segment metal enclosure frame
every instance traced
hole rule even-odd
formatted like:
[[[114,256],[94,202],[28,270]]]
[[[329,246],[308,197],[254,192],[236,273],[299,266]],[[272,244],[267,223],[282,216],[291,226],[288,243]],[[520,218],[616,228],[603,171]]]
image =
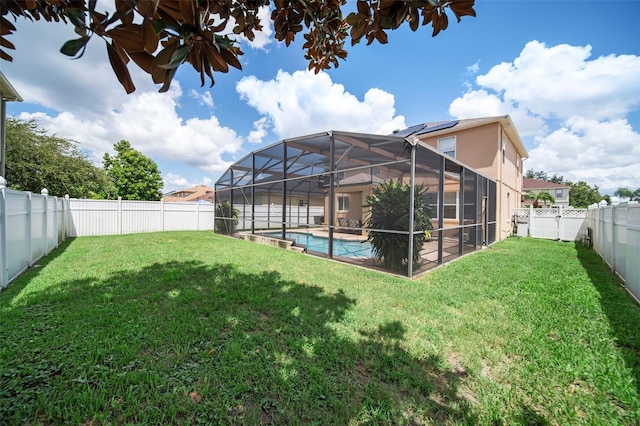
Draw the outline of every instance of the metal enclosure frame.
[[[216,221],[224,221],[231,229],[227,232],[233,235],[247,233],[257,235],[268,233],[281,241],[290,239],[293,232],[326,239],[323,249],[305,247],[309,253],[380,270],[383,264],[370,255],[353,256],[338,249],[342,241],[360,242],[365,248],[368,230],[365,226],[368,212],[364,208],[364,200],[374,186],[391,179],[410,184],[412,205],[415,185],[426,185],[429,197],[427,202],[432,224],[429,237],[422,247],[417,262],[413,261],[413,244],[408,244],[405,276],[412,277],[496,241],[496,182],[454,159],[439,152],[410,135],[381,135],[331,131],[281,141],[250,153],[229,167],[215,183]],[[405,234],[410,241],[418,232],[413,229],[413,209],[409,209],[410,215],[407,231],[388,229],[375,232]],[[237,219],[220,207],[224,203],[230,203],[226,211],[239,213]]]

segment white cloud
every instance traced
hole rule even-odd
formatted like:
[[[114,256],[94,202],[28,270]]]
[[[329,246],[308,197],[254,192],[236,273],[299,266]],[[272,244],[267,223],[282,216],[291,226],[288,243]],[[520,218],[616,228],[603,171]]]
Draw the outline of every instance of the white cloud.
[[[15,23],[17,31],[10,39],[16,46],[16,51],[11,51],[13,62],[9,63],[2,61],[3,72],[27,103],[36,103],[57,111],[84,109],[86,114],[97,113],[93,117],[98,117],[101,111],[109,105],[117,105],[127,100],[128,96],[118,81],[107,60],[105,43],[98,37],[93,37],[88,44],[85,54],[80,58],[75,60],[58,52],[60,48],[67,40],[77,38],[72,25],[64,25],[40,21],[34,22],[24,19],[20,19]],[[129,70],[138,91],[157,90],[150,77],[130,61]],[[34,53],[34,46],[38,47]]]
[[[332,82],[328,74],[324,73],[315,74],[309,71],[297,71],[291,74],[279,70],[275,79],[267,81],[260,80],[254,76],[245,77],[237,84],[236,89],[244,100],[261,114],[267,117],[274,133],[280,139],[331,130],[339,130],[386,134],[406,127],[404,116],[395,115],[394,99],[393,95],[377,88],[368,89],[361,101],[345,90],[344,86]]]
[[[496,65],[487,73],[476,77],[477,88],[472,89],[451,103],[449,111],[454,117],[463,118],[510,114],[521,136],[527,141],[530,156],[525,165],[526,169],[543,170],[549,173],[557,173],[572,181],[584,180],[591,185],[598,185],[603,193],[610,193],[620,186],[637,186],[640,176],[637,160],[640,156],[640,134],[628,123],[628,115],[636,111],[640,103],[640,79],[636,76],[640,67],[640,55],[610,55],[591,59],[591,46],[572,46],[564,44],[549,47],[537,41],[531,41],[525,45],[520,55],[511,62]]]
[[[632,55],[609,55],[590,60],[591,46],[572,46],[564,44],[550,47],[537,41],[532,41],[526,44],[519,57],[511,63],[502,63],[493,67],[488,73],[477,77],[477,85],[497,91],[504,100],[515,104],[545,118],[558,118],[565,119],[574,115],[578,110],[583,117],[597,120],[610,119],[623,117],[640,104],[640,80],[637,73],[640,68],[640,57]]]
[[[255,144],[258,144],[262,142],[268,131],[269,125],[268,121],[266,117],[263,117],[253,123],[255,130],[252,130],[247,138],[248,142]]]
[[[479,69],[479,62],[478,62],[466,67],[466,73],[470,75],[473,75],[478,73]]]
[[[165,184],[165,190],[168,186],[175,187],[184,187],[191,186],[188,180],[182,176],[171,173],[168,173],[163,176],[163,180]]]
[[[104,44],[98,37],[91,41],[85,54],[81,59],[73,60],[59,53],[59,48],[66,40],[77,37],[71,25],[49,24],[41,21],[34,23],[23,19],[16,22],[18,29],[12,40],[16,46],[13,63],[3,63],[3,72],[29,105],[41,105],[47,108],[46,112],[21,113],[20,117],[25,119],[34,118],[47,130],[58,136],[78,141],[81,149],[89,151],[93,161],[99,163],[104,152],[111,152],[113,144],[122,139],[128,140],[136,149],[153,158],[179,162],[211,172],[224,171],[230,164],[221,159],[222,154],[239,152],[243,139],[233,130],[220,124],[216,117],[183,119],[177,112],[183,95],[179,80],[174,80],[168,93],[158,93],[158,86],[153,84],[150,77],[131,63],[129,67],[138,89],[128,96],[118,82],[106,58]],[[201,103],[211,108],[214,102],[210,91],[189,94]],[[38,45],[38,52],[33,54],[33,45]]]
[[[495,94],[491,94],[485,90],[477,90],[468,92],[461,97],[456,99],[450,104],[449,113],[455,117],[462,119],[463,118],[487,117],[505,115],[511,109],[509,105],[505,104],[501,98]]]
[[[168,173],[163,176],[164,186],[163,190],[165,193],[198,185],[212,186],[213,180],[207,177],[203,177],[200,181],[191,181],[184,177],[177,174],[172,173]]]
[[[204,91],[202,94],[194,89],[189,90],[189,96],[197,101],[199,105],[206,106],[212,109],[214,104],[213,99],[210,91]]]
[[[175,81],[168,93],[144,92],[130,94],[117,110],[96,111],[87,115],[83,109],[75,109],[55,115],[47,115],[43,113],[20,115],[25,119],[34,118],[46,129],[61,137],[69,138],[81,142],[81,147],[93,151],[96,157],[101,157],[104,152],[111,152],[113,144],[122,139],[128,140],[134,148],[153,158],[179,162],[211,172],[219,172],[225,170],[229,164],[221,159],[223,153],[235,153],[241,148],[242,139],[232,129],[222,126],[214,115],[206,119],[193,118],[185,120],[178,115],[176,108],[182,93],[179,82]]]
[[[591,185],[598,185],[603,193],[611,193],[620,187],[636,187],[640,181],[640,169],[637,162],[640,157],[640,134],[634,130],[625,119],[601,122],[580,117],[574,117],[567,120],[564,126],[543,137],[536,138],[537,146],[529,151],[530,157],[526,163],[526,169],[543,170],[559,174],[571,181],[585,181]]]

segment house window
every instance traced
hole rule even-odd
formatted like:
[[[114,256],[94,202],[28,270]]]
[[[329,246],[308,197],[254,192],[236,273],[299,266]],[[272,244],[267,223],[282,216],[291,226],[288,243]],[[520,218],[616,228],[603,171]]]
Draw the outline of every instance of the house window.
[[[458,192],[444,192],[444,219],[458,219]]]
[[[506,161],[506,143],[504,140],[502,143],[502,159],[503,165]]]
[[[338,197],[338,211],[348,211],[349,209],[349,196],[347,195],[341,196],[343,195],[339,196]]]
[[[520,174],[520,161],[521,161],[519,156],[517,156],[516,159],[516,175],[519,176]]]
[[[555,192],[555,198],[560,199],[564,197],[562,189],[556,189]]]
[[[437,144],[437,150],[453,158],[456,158],[456,136],[452,136],[446,138],[438,139]]]

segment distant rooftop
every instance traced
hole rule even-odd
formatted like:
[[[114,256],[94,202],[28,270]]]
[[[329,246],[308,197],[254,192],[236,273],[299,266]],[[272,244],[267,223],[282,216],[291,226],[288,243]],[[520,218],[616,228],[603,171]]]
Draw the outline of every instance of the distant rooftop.
[[[571,186],[564,184],[559,184],[552,182],[541,180],[529,178],[523,178],[523,190],[549,189],[550,188],[568,188]]]

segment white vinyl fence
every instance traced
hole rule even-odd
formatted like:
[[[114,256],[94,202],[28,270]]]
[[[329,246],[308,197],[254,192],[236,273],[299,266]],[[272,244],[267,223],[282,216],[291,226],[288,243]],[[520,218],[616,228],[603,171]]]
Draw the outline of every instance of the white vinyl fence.
[[[67,238],[67,220],[69,216],[69,200],[64,198],[48,197],[46,189],[40,194],[6,189],[4,179],[0,177],[0,290],[7,286],[9,282],[48,253]]]
[[[70,204],[71,222],[70,220],[69,236],[109,235],[164,231],[191,230],[214,230],[214,205],[189,202],[179,203],[181,202],[146,201],[100,200],[70,199]]]
[[[534,238],[550,239],[554,240],[571,241],[579,240],[582,236],[581,232],[587,213],[587,209],[556,208],[535,209],[531,207],[527,209],[515,209],[514,214],[514,223],[517,228],[516,232],[518,236],[530,236]]]
[[[56,247],[68,237],[182,230],[214,230],[214,204],[148,202],[113,200],[83,200],[48,196],[45,188],[40,194],[7,189],[4,179],[0,176],[0,290],[7,286],[11,281]]]
[[[319,225],[324,214],[324,207],[320,206],[301,206],[291,205],[285,207],[286,219],[285,219],[287,227],[298,227],[302,225]],[[282,205],[255,205],[254,215],[255,221],[254,225],[255,229],[277,229],[282,226],[283,216]],[[240,205],[234,204],[234,208],[239,211],[238,224],[234,227],[239,230],[251,230],[252,205],[245,205]]]
[[[120,200],[90,200],[49,197],[45,188],[40,194],[7,189],[4,179],[0,176],[0,291],[11,281],[56,247],[68,237],[109,235],[163,231],[202,230],[214,230],[215,205],[211,204],[169,202],[126,201]],[[318,223],[324,213],[324,207],[290,206],[286,208],[287,227],[293,227]],[[282,224],[282,206],[255,206],[255,228],[279,228]],[[251,205],[233,205],[240,212],[237,229],[251,229]]]
[[[589,209],[586,220],[586,232],[594,249],[605,261],[624,281],[629,292],[640,302],[640,204],[623,204]]]

